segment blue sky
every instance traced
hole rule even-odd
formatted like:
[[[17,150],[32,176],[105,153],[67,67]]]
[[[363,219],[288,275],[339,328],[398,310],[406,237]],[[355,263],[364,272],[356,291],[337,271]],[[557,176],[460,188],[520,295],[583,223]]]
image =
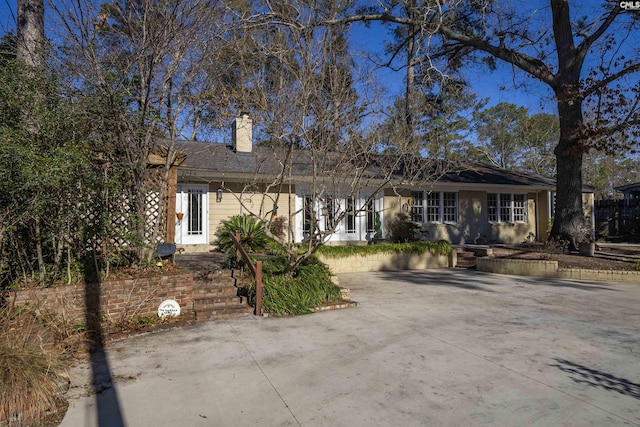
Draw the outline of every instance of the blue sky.
[[[556,109],[548,87],[532,78],[524,77],[522,72],[515,76],[510,66],[498,61],[496,70],[492,72],[484,68],[464,70],[472,90],[479,98],[490,98],[489,105],[493,105],[500,102],[510,102],[527,107],[531,113],[540,112],[556,113]],[[373,23],[369,28],[359,23],[352,26],[350,39],[352,46],[358,50],[375,51],[380,51],[384,45],[384,40],[388,38],[388,29],[380,24]],[[402,94],[404,86],[404,71],[395,72],[389,69],[381,69],[376,73],[387,91],[387,100]],[[14,19],[16,7],[16,0],[0,0],[0,34],[14,28]],[[603,0],[586,0],[578,2],[572,2],[572,15],[577,16],[588,16],[596,9],[601,10]],[[541,8],[538,17],[548,12],[543,10],[549,4],[540,0],[534,0],[526,7]],[[514,83],[518,84],[517,88]]]
[[[478,98],[489,98],[489,106],[502,102],[509,102],[526,107],[532,113],[543,112],[555,114],[556,110],[550,89],[545,85],[532,78],[523,77],[523,73],[519,73],[515,76],[510,66],[498,60],[496,71],[491,71],[481,67],[464,71],[472,92],[476,94]],[[387,28],[380,24],[373,23],[368,27],[362,24],[353,25],[350,34],[350,39],[352,46],[359,50],[370,52],[380,51],[384,45],[385,39],[390,39]],[[387,69],[382,69],[378,71],[379,78],[384,84],[390,98],[402,95],[404,88],[404,70],[398,71]]]
[[[548,90],[545,86],[535,82],[531,79],[531,83],[526,90],[522,89],[514,90],[511,70],[500,63],[498,69],[494,72],[485,71],[474,73],[474,77],[469,79],[473,91],[481,98],[490,97],[490,106],[499,102],[512,102],[526,107],[532,112],[544,111],[549,112],[554,112],[552,103],[550,107],[548,102],[541,104],[541,98],[549,98]],[[388,30],[379,24],[372,24],[369,29],[359,23],[352,27],[351,34],[351,44],[358,49],[373,51],[381,49]],[[402,71],[396,72],[386,69],[378,71],[378,76],[384,83],[385,87],[388,91],[388,100],[402,94],[404,83],[404,76]],[[15,27],[14,19],[16,7],[16,0],[0,0],[0,35]],[[546,109],[540,107],[546,105]]]

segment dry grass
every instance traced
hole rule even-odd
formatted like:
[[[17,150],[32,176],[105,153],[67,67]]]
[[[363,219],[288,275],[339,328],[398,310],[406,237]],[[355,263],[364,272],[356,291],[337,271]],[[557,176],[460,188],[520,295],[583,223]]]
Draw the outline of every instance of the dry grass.
[[[68,383],[68,376],[59,350],[51,333],[42,325],[31,311],[11,308],[0,308],[0,425],[16,426],[29,426],[40,425],[46,417],[57,411],[62,393],[66,390]]]

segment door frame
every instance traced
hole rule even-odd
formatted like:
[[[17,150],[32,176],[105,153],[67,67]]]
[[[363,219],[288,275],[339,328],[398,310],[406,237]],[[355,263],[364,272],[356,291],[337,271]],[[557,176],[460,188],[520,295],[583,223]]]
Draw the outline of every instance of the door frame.
[[[184,214],[180,221],[176,216],[176,243],[186,245],[205,244],[209,243],[208,227],[209,193],[209,184],[179,184],[177,188],[176,201],[176,212]],[[191,191],[201,192],[201,203],[202,207],[200,216],[201,230],[196,234],[189,234],[188,230],[190,222],[189,209],[189,195]]]

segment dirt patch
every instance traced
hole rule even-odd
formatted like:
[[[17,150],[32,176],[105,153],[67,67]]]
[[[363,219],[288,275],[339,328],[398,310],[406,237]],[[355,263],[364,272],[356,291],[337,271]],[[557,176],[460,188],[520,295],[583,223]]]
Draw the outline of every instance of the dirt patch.
[[[618,248],[604,247],[596,246],[596,254],[592,257],[582,256],[577,253],[571,253],[563,252],[555,248],[551,248],[542,245],[538,246],[525,246],[499,247],[492,249],[496,258],[524,259],[535,260],[558,261],[558,268],[573,268],[588,269],[611,270],[636,271],[640,270],[640,249]]]

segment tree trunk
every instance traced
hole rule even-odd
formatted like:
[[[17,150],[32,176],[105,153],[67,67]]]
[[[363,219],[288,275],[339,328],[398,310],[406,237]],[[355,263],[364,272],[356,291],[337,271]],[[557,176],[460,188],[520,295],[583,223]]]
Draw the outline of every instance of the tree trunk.
[[[43,0],[18,0],[17,46],[17,60],[33,68],[41,68],[44,64],[43,47],[44,49],[44,5]]]
[[[46,277],[46,265],[44,260],[42,242],[42,236],[40,224],[40,219],[38,216],[35,220],[35,232],[36,246],[36,250],[38,265],[38,269],[40,277],[40,282],[44,282]]]
[[[556,185],[556,206],[553,226],[549,236],[549,240],[566,240],[570,242],[570,250],[577,250],[577,241],[581,236],[579,235],[584,225],[584,213],[582,207],[582,167],[584,146],[579,135],[583,124],[582,110],[581,103],[573,98],[573,92],[569,89],[565,89],[561,93],[557,93],[560,128],[560,140],[554,151],[557,162]],[[565,88],[576,87],[571,85],[564,85]]]
[[[407,46],[407,62],[404,112],[405,124],[405,139],[406,147],[418,154],[421,148],[415,146],[415,126],[413,116],[414,112],[415,94],[415,67],[414,60],[416,47],[415,26],[412,24],[407,26],[408,35]],[[415,13],[416,1],[412,0],[410,5],[407,9],[407,14],[413,19],[415,19]]]

